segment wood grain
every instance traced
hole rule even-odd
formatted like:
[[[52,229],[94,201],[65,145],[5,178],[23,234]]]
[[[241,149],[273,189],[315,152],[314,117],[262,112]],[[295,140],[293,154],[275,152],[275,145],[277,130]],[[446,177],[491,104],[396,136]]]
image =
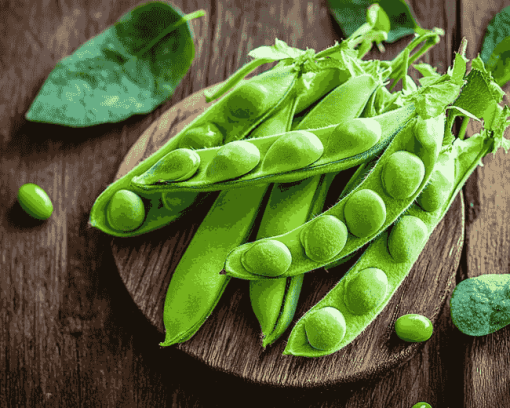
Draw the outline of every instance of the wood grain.
[[[411,358],[422,345],[400,342],[393,331],[394,321],[403,314],[420,313],[430,318],[434,323],[450,290],[458,264],[463,243],[463,213],[459,196],[444,222],[438,227],[412,272],[376,321],[356,340],[338,353],[317,359],[310,359],[282,355],[285,344],[282,338],[266,350],[261,349],[260,329],[251,309],[246,281],[232,280],[216,309],[197,334],[190,340],[177,347],[214,368],[254,382],[277,386],[310,387],[374,378],[400,365]],[[212,202],[208,201],[209,206],[203,205],[195,214],[154,232],[131,238],[115,238],[112,242],[112,249],[121,276],[135,302],[151,322],[163,333],[163,308],[166,291],[175,267]],[[170,109],[148,129],[132,147],[119,169],[115,179],[122,177],[138,163],[154,153],[207,107],[202,90],[192,95]],[[354,261],[326,272],[322,269],[306,275],[299,305],[293,323],[331,289]]]

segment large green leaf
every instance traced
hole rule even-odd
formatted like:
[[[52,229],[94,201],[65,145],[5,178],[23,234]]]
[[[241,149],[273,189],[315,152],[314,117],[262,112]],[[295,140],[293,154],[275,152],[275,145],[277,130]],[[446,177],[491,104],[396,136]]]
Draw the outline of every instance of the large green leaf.
[[[178,9],[162,2],[149,2],[135,8],[124,15],[113,25],[81,46],[71,55],[59,61],[48,77],[26,115],[26,119],[31,121],[51,123],[74,127],[84,127],[104,123],[121,121],[135,114],[145,114],[150,112],[172,95],[175,89],[189,69],[194,58],[195,52],[192,30],[188,20],[202,16],[206,13],[201,10],[186,16]]]
[[[480,55],[484,62],[488,62],[497,45],[501,42],[508,36],[510,36],[510,6],[508,6],[495,15],[495,16],[490,22],[487,28],[484,38]]]
[[[489,59],[486,63],[486,67],[491,73],[494,79],[499,86],[503,86],[510,81],[510,35],[498,43],[498,44],[491,54]]]
[[[346,38],[356,31],[365,21],[366,12],[370,5],[377,2],[383,9],[389,17],[391,27],[386,42],[392,43],[401,38],[415,32],[421,35],[426,31],[418,25],[410,9],[405,0],[328,0],[329,6],[334,18],[340,26]]]

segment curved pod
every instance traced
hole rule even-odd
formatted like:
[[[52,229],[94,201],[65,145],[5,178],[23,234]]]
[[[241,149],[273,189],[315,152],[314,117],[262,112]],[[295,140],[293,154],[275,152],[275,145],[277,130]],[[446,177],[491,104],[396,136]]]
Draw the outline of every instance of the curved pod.
[[[397,220],[413,202],[427,183],[436,163],[444,131],[439,131],[444,122],[443,114],[428,120],[435,124],[435,144],[422,145],[417,139],[415,131],[416,119],[406,126],[393,140],[377,163],[370,170],[368,176],[347,195],[323,214],[332,216],[337,218],[347,226],[348,234],[347,240],[342,250],[331,259],[324,261],[317,261],[307,255],[299,238],[302,231],[308,227],[308,223],[284,234],[270,238],[279,241],[287,247],[291,255],[292,263],[280,277],[297,275],[311,271],[343,258],[354,252],[372,240]],[[420,184],[413,194],[405,199],[397,199],[388,195],[381,180],[386,163],[392,158],[393,154],[402,150],[411,151],[423,164],[425,172]],[[250,280],[263,278],[261,270],[255,274],[245,269],[240,262],[240,257],[255,243],[248,243],[233,250],[226,259],[225,270],[230,276]]]
[[[291,333],[283,354],[310,357],[317,357],[331,354],[341,349],[350,343],[363,332],[368,325],[375,319],[384,308],[410,271],[418,258],[432,232],[447,212],[464,183],[480,163],[482,158],[494,148],[494,140],[486,134],[479,134],[465,140],[457,140],[457,149],[452,152],[444,151],[439,158],[436,169],[452,182],[445,186],[447,199],[442,206],[434,211],[426,211],[416,204],[407,209],[405,217],[412,217],[418,219],[426,226],[427,232],[426,240],[421,240],[416,250],[403,262],[396,261],[388,249],[389,229],[383,232],[373,241],[357,262],[328,294],[308,311],[296,324]],[[328,307],[335,308],[341,313],[345,321],[346,332],[342,339],[335,347],[328,350],[320,350],[310,344],[307,338],[307,334],[314,312]],[[387,292],[381,302],[373,302],[372,308],[367,307],[362,310],[352,310],[352,297],[356,298],[356,294],[350,293],[360,273],[372,268],[376,268],[384,272],[387,277]],[[425,327],[427,336],[408,338],[414,341],[424,341],[431,333],[431,327]],[[366,287],[371,282],[365,282]]]

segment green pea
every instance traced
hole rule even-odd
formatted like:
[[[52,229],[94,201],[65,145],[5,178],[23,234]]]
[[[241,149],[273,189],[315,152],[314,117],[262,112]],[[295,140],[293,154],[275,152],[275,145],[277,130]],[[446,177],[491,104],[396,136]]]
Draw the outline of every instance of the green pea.
[[[200,164],[200,156],[194,151],[186,148],[183,148],[172,151],[166,155],[146,172],[132,179],[132,183],[136,185],[149,185],[164,181],[165,182],[173,182],[187,180],[195,174]]]
[[[416,403],[412,408],[431,408],[433,407],[429,404],[425,402],[418,402],[420,403]]]
[[[269,173],[274,172],[285,172],[303,168],[313,163],[319,159],[323,152],[323,147],[322,143],[316,135],[310,132],[301,130],[287,133],[275,141],[268,150],[266,155],[262,164],[262,170]]]
[[[398,337],[407,342],[423,342],[429,340],[433,333],[433,327],[431,321],[425,316],[417,314],[407,314],[399,317],[395,323],[395,330]]]
[[[442,114],[437,116],[433,118],[425,119],[418,117],[414,127],[415,136],[422,146],[429,150],[433,151],[437,151],[440,146],[438,146],[436,134],[444,132],[444,128],[445,116],[443,112]]]
[[[381,125],[376,120],[369,118],[356,118],[341,123],[335,128],[329,140],[326,150],[326,154],[338,160],[359,154],[368,150],[376,144],[380,140],[382,133]]]
[[[425,175],[425,167],[423,162],[419,157],[412,153],[405,151],[399,151],[392,154],[388,159],[384,166],[381,174],[383,186],[386,192],[392,197],[398,199],[405,199],[410,197],[416,192],[423,180]]]
[[[260,83],[254,82],[247,82],[236,89],[228,96],[227,103],[228,112],[232,120],[243,120],[260,116],[267,110],[268,95],[270,95],[270,91],[265,86]]]
[[[335,348],[338,343],[342,340],[346,332],[346,323],[343,315],[338,309],[331,307],[325,307],[315,311],[305,320],[305,329],[307,340],[312,347],[319,350],[327,350]]]
[[[53,205],[50,198],[42,188],[35,184],[31,183],[27,183],[20,187],[17,197],[19,203],[25,212],[26,212],[35,219],[44,220],[48,219],[51,215],[53,211]]]
[[[222,146],[224,137],[222,133],[214,123],[207,123],[201,126],[198,126],[187,131],[182,136],[180,143],[180,148],[187,148],[196,150],[201,149]]]
[[[347,228],[343,222],[336,217],[329,215],[322,215],[309,224],[301,231],[300,238],[302,244],[305,250],[306,255],[311,259],[317,262],[327,261],[342,251],[347,241],[348,233]]]
[[[380,305],[386,297],[389,285],[387,275],[381,270],[377,268],[367,268],[356,274],[347,284],[346,291],[344,295],[344,300],[347,307],[354,315],[361,315],[366,313]]]
[[[417,202],[424,211],[431,212],[436,211],[444,205],[449,195],[451,188],[451,183],[440,171],[434,171],[431,176],[430,182],[425,187],[417,198]]]
[[[379,230],[384,223],[386,216],[386,207],[384,202],[378,194],[371,190],[365,189],[356,192],[349,198],[344,207],[344,215],[349,232],[360,238],[371,236]]]
[[[256,167],[260,160],[260,151],[252,143],[245,141],[235,141],[222,146],[209,165],[206,170],[206,175],[210,178],[211,182],[217,182],[239,177],[251,171]]]
[[[417,217],[408,215],[406,215],[401,218],[391,230],[388,240],[388,250],[395,261],[400,263],[410,261],[417,258],[423,247],[428,237],[428,231],[427,227],[423,221]]]
[[[113,195],[108,205],[107,212],[107,220],[111,227],[117,230],[126,231],[134,230],[142,224],[145,218],[145,209],[142,199],[132,191],[121,189]]]
[[[292,256],[288,248],[281,242],[274,240],[267,240],[265,241],[257,242],[243,254],[241,261],[244,267],[250,272],[257,275],[272,277],[276,277],[284,273],[290,266],[292,262]]]

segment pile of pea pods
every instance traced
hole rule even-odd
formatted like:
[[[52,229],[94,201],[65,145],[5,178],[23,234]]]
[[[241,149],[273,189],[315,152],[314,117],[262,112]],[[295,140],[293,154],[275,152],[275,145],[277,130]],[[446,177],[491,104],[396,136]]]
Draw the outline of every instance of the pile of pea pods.
[[[277,341],[292,323],[306,273],[340,264],[356,256],[356,263],[324,298],[298,320],[291,332],[283,354],[317,357],[334,353],[353,341],[382,311],[416,262],[430,235],[446,213],[460,189],[485,155],[508,145],[503,136],[510,108],[500,106],[503,94],[478,58],[472,61],[471,71],[466,75],[465,40],[447,73],[440,75],[427,64],[416,64],[423,76],[417,85],[407,73],[410,66],[440,39],[441,30],[432,30],[416,37],[393,61],[361,60],[368,49],[354,49],[381,32],[370,23],[363,31],[321,52],[292,49],[294,56],[256,59],[227,80],[209,99],[217,101],[159,150],[105,190],[95,202],[89,223],[109,234],[122,237],[136,236],[166,225],[192,209],[211,191],[221,191],[195,234],[171,278],[164,306],[165,346],[184,342],[194,335],[214,309],[231,278],[248,279],[252,307],[261,327],[263,348]],[[396,330],[405,341],[425,341],[433,332],[427,318],[411,315],[402,317]],[[456,116],[485,121],[482,132],[465,140],[464,134],[452,135],[452,122]],[[352,168],[357,168],[333,206],[324,211],[326,197],[335,178]],[[241,80],[260,64],[279,60],[278,65],[248,80]],[[402,90],[394,92],[386,86],[393,80],[392,88],[402,79]],[[255,242],[246,242],[254,227],[257,231]],[[484,108],[473,109],[475,98],[479,98]],[[479,97],[480,89],[488,91],[486,99]],[[257,226],[254,222],[261,211],[263,216]],[[277,40],[278,49],[289,46]]]

